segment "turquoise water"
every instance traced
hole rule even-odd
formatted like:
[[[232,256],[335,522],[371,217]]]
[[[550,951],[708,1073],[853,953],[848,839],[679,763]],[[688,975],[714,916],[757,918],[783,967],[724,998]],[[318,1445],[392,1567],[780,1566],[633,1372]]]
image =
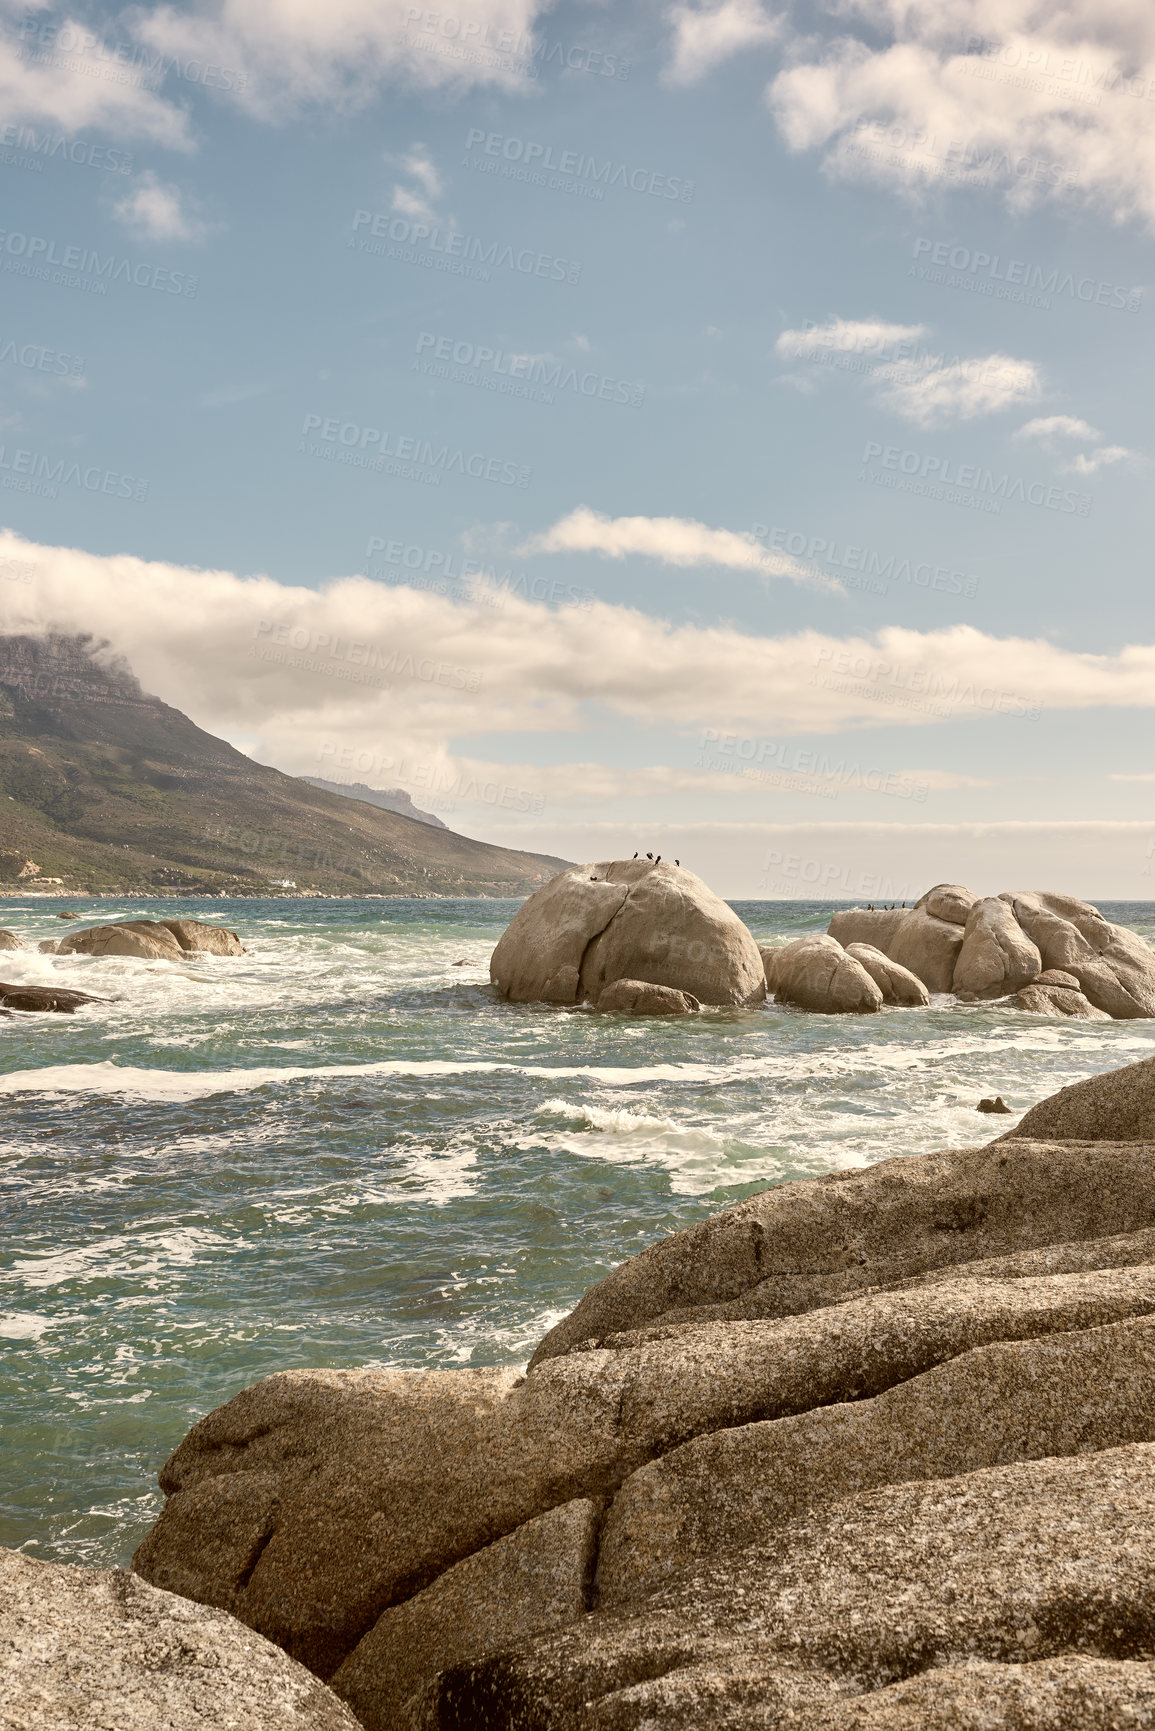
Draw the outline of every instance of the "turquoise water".
[[[112,999],[74,1017],[31,1015],[0,1023],[0,1411],[0,1542],[47,1559],[102,1564],[126,1560],[159,1506],[155,1472],[195,1419],[265,1373],[296,1366],[445,1366],[525,1361],[538,1337],[616,1262],[767,1184],[939,1147],[984,1142],[1009,1123],[976,1115],[978,1097],[997,1091],[1019,1111],[1071,1080],[1155,1053],[1155,1023],[1073,1023],[936,999],[929,1010],[831,1019],[771,1006],[659,1023],[498,1003],[488,985],[488,956],[516,901],[69,902],[88,919],[183,912],[234,926],[251,953],[179,964],[2,953],[0,978],[72,984]],[[834,903],[735,903],[760,940],[824,929]],[[8,901],[0,918],[29,944],[66,930],[50,900]],[[1155,904],[1100,904],[1107,915],[1155,940]]]

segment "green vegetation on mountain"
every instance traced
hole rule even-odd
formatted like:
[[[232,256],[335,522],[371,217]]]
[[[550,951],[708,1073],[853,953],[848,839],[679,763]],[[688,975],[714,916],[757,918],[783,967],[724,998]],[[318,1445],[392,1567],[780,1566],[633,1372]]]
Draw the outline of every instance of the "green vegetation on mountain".
[[[279,890],[344,894],[521,895],[536,889],[567,862],[499,847],[314,786],[253,761],[141,688],[127,667],[83,637],[0,637],[0,882],[30,884],[53,876],[77,892],[261,895]]]

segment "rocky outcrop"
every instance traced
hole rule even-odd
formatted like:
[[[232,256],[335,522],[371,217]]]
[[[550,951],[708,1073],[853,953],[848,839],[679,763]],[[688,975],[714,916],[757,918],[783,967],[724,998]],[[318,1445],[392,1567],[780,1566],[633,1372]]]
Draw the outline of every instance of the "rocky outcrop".
[[[51,1564],[0,1549],[0,1724],[18,1731],[240,1731],[356,1731],[358,1721],[329,1689],[275,1646],[221,1611],[160,1591],[123,1569],[100,1570]]]
[[[90,994],[62,988],[0,982],[0,1007],[11,1010],[73,1013],[84,1004],[108,1001]]]
[[[926,988],[918,977],[870,945],[861,943],[852,943],[847,946],[847,952],[868,974],[881,991],[884,1004],[903,1007],[926,1007],[929,1003],[929,995]]]
[[[152,960],[183,960],[189,954],[237,955],[245,953],[236,933],[201,922],[179,919],[158,922],[141,919],[76,929],[54,943],[51,953],[102,956],[122,955]]]
[[[23,949],[23,945],[17,936],[9,930],[0,930],[0,950],[7,951],[18,951]]]
[[[491,980],[503,997],[515,1002],[598,1003],[605,988],[620,980],[638,981],[690,994],[702,1004],[739,1005],[760,1001],[764,994],[764,974],[757,946],[743,922],[695,874],[675,865],[638,859],[581,865],[560,873],[525,902],[499,941],[491,960]]]
[[[869,944],[916,975],[931,992],[953,992],[964,1000],[1003,1000],[1031,1013],[1099,1019],[1155,1016],[1155,951],[1138,935],[1108,922],[1092,905],[1067,896],[1041,892],[1008,892],[980,899],[959,885],[938,885],[908,910],[842,910],[831,918],[827,933],[848,947]]]
[[[604,988],[598,999],[596,1007],[599,1012],[613,1012],[638,1015],[662,1016],[691,1013],[700,1009],[699,1001],[689,993],[632,979],[619,979]]]
[[[148,1581],[229,1611],[328,1679],[370,1731],[448,1727],[748,1731],[949,1725],[1031,1728],[1155,1723],[1155,1569],[1155,1137],[1140,1139],[1155,1113],[1155,1059],[1116,1074],[1107,1105],[1135,1140],[1039,1139],[1020,1130],[983,1148],[890,1160],[865,1170],[780,1185],[646,1250],[603,1280],[542,1343],[526,1375],[514,1370],[282,1372],[246,1390],[194,1426],[161,1474],[168,1503],[133,1561]],[[1074,1089],[1049,1102],[1064,1129],[1105,1108]]]
[[[1030,1109],[1015,1127],[1000,1140],[1004,1143],[1023,1139],[1155,1144],[1155,1058],[1151,1058],[1068,1085]]]
[[[773,993],[775,1000],[820,1013],[875,1012],[883,1007],[883,993],[864,966],[856,960],[834,939],[827,935],[814,934],[799,938],[773,953]]]

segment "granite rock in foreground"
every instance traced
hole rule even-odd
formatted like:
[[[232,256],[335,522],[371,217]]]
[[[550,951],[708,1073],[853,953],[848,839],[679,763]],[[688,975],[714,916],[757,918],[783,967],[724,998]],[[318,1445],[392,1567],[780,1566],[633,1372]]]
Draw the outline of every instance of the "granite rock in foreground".
[[[0,1548],[0,1725],[7,1731],[299,1731],[356,1731],[357,1720],[331,1691],[272,1644],[223,1613],[158,1590],[124,1569],[99,1570],[51,1564]]]
[[[1113,1140],[1014,1138],[776,1187],[652,1247],[611,1274],[542,1343],[527,1376],[512,1370],[285,1372],[249,1388],[196,1424],[161,1474],[168,1504],[134,1561],[147,1580],[232,1612],[328,1679],[370,1731],[644,1731],[894,1730],[927,1726],[1063,1731],[1068,1727],[1155,1726],[1155,1135],[1155,1060],[1080,1085],[1099,1105],[1042,1103],[1064,1126],[1094,1111]],[[970,916],[955,885],[938,905]]]

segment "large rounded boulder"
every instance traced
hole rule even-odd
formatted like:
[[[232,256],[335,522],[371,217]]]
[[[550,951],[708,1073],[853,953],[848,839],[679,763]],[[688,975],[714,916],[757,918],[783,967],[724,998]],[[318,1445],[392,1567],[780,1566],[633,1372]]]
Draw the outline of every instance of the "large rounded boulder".
[[[757,945],[744,923],[693,872],[665,862],[631,860],[582,864],[557,875],[525,902],[499,941],[491,960],[491,979],[504,998],[514,1002],[598,1003],[607,987],[620,979],[667,987],[713,1005],[743,1005],[761,1000],[765,994],[763,965]]]
[[[785,946],[773,957],[772,972],[767,967],[767,979],[773,978],[773,994],[776,1000],[818,1013],[858,1013],[879,1011],[884,1001],[884,993],[864,966],[829,935],[814,934],[802,937]]]
[[[126,956],[152,960],[182,960],[189,954],[235,955],[244,953],[237,934],[224,928],[186,919],[159,921],[140,919],[76,929],[54,944],[53,953],[99,956]]]

